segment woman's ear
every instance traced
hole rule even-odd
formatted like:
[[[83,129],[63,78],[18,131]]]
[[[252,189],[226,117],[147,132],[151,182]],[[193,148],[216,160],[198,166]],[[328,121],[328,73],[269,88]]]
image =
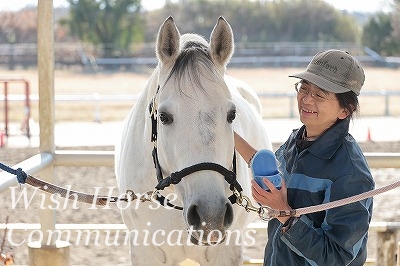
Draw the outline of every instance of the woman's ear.
[[[342,120],[349,116],[350,113],[349,110],[348,110],[345,108],[341,108],[341,110],[340,110],[338,115],[338,119]]]
[[[338,119],[341,119],[342,120],[346,118],[351,114],[350,110],[349,110],[346,108],[341,108],[340,113],[339,111]],[[356,109],[352,104],[350,107],[352,110],[353,113],[354,111],[355,113]]]

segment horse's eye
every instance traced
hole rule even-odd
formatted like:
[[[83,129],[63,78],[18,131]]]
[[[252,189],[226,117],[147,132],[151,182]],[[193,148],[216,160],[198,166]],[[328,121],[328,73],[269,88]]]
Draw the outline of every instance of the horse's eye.
[[[233,121],[236,117],[236,110],[232,110],[228,112],[227,119],[228,123],[232,123]]]
[[[160,118],[161,123],[165,125],[170,124],[173,122],[173,119],[172,115],[166,114],[168,113],[161,112],[159,115],[159,120]]]

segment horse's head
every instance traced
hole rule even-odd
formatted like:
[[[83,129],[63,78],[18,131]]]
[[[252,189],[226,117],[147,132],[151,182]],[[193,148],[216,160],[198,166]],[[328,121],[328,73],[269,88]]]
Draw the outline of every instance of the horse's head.
[[[221,16],[211,34],[209,43],[203,38],[194,34],[180,34],[171,16],[161,26],[158,35],[156,49],[157,56],[159,60],[158,69],[158,88],[154,98],[154,106],[157,110],[157,140],[158,160],[164,176],[193,165],[206,162],[218,164],[228,169],[232,169],[234,149],[233,132],[232,124],[236,114],[236,109],[227,85],[224,80],[226,66],[232,55],[234,49],[233,34],[230,26]],[[174,185],[174,191],[183,203],[183,213],[186,223],[194,238],[202,244],[220,242],[233,220],[233,208],[228,199],[229,191],[229,185],[220,173],[208,170],[204,170],[190,174],[182,179],[178,184]]]

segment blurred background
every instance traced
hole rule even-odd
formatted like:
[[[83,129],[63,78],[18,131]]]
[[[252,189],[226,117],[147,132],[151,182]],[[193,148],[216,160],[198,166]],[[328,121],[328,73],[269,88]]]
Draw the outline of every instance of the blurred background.
[[[228,74],[243,80],[254,88],[259,95],[264,107],[263,114],[264,118],[296,118],[293,84],[294,80],[286,77],[304,68],[317,52],[333,48],[347,50],[359,60],[365,68],[366,79],[361,100],[361,116],[400,116],[398,79],[400,62],[400,0],[258,0],[112,0],[53,0],[54,20],[54,33],[56,122],[75,121],[103,122],[108,121],[122,121],[144,87],[157,62],[155,55],[155,40],[160,26],[168,16],[173,16],[181,33],[195,32],[208,38],[219,16],[223,15],[231,25],[235,36],[235,53],[228,67]],[[0,87],[7,88],[8,96],[0,90],[0,110],[5,110],[6,114],[0,129],[6,127],[7,136],[13,129],[8,123],[17,123],[16,134],[37,127],[38,115],[37,32],[37,0],[20,0],[11,2],[0,1]]]
[[[243,65],[271,66],[305,63],[308,59],[290,60],[284,56],[309,56],[326,47],[344,47],[356,55],[373,57],[363,59],[377,65],[391,65],[391,57],[400,56],[400,0],[343,1],[324,0],[252,0],[165,0],[146,1],[134,0],[55,0],[54,5],[55,49],[56,63],[59,68],[85,67],[96,71],[100,69],[133,69],[141,65],[150,65],[154,63],[154,43],[159,26],[170,14],[174,17],[181,32],[195,32],[208,37],[218,17],[222,15],[229,21],[235,34],[236,52],[232,66]],[[0,67],[8,69],[28,68],[36,66],[37,20],[37,0],[17,0],[10,4],[3,0],[0,5]],[[242,57],[252,57],[257,59],[246,59]]]
[[[347,50],[359,60],[365,68],[367,78],[363,91],[361,114],[368,116],[387,116],[400,115],[398,79],[400,62],[400,0],[258,0],[153,0],[149,1],[131,0],[53,0],[54,12],[54,32],[56,121],[122,121],[144,87],[150,74],[157,63],[154,46],[159,27],[168,16],[173,16],[181,33],[195,32],[208,38],[219,16],[223,15],[231,25],[235,36],[235,53],[228,67],[228,73],[246,82],[254,88],[261,98],[264,107],[263,116],[269,118],[296,117],[293,83],[287,76],[305,67],[313,56],[319,51],[333,48]],[[7,95],[0,91],[0,107],[6,114],[5,123],[22,122],[20,128],[25,129],[38,120],[37,34],[38,0],[17,0],[11,4],[6,1],[0,1],[0,86],[7,87]]]

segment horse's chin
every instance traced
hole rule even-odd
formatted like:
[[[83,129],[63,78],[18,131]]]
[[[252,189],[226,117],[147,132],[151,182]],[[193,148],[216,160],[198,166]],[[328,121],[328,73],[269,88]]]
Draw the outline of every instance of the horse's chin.
[[[225,235],[222,239],[218,239],[218,241],[213,241],[207,240],[207,237],[200,239],[199,240],[199,235],[195,233],[194,233],[190,235],[190,242],[193,244],[201,246],[213,246],[221,244],[225,242],[226,237]]]

